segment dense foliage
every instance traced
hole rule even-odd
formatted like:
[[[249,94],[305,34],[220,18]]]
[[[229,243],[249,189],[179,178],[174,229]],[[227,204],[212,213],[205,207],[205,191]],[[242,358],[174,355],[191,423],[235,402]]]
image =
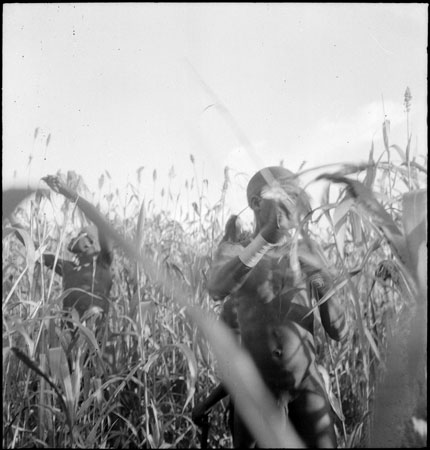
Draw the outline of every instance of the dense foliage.
[[[183,306],[172,300],[176,294],[169,283],[163,284],[158,277],[149,273],[119,247],[115,253],[112,306],[107,329],[99,348],[93,332],[96,312],[82,323],[75,335],[63,327],[61,308],[62,292],[60,277],[40,265],[41,252],[48,251],[67,257],[66,244],[71,234],[85,223],[85,219],[69,200],[59,204],[59,195],[36,194],[20,205],[15,213],[26,229],[22,233],[26,247],[17,240],[7,220],[3,222],[3,448],[48,447],[81,447],[88,448],[121,447],[181,448],[200,447],[199,430],[191,420],[191,410],[196,401],[203,399],[220,380],[211,345]],[[343,166],[321,177],[327,180],[324,201],[307,219],[309,233],[323,246],[330,268],[337,277],[333,294],[341,297],[348,316],[349,337],[341,343],[330,341],[319,326],[316,331],[318,362],[326,371],[330,399],[338,417],[336,427],[340,448],[365,447],[371,440],[371,414],[374,408],[376,386],[383,378],[388,344],[394,331],[402,327],[409,331],[418,302],[388,229],[395,226],[404,234],[403,195],[426,189],[426,157],[410,158],[410,137],[405,150],[389,143],[388,120],[383,127],[385,147],[377,152],[372,147],[367,166]],[[140,171],[125,200],[113,188],[107,172],[100,176],[98,193],[91,194],[79,176],[69,171],[67,182],[105,214],[111,226],[134,246],[140,254],[182,285],[188,294],[187,304],[198,305],[209,314],[216,315],[219,307],[212,302],[205,289],[205,274],[211,262],[211,256],[222,235],[227,213],[222,202],[228,185],[226,181],[219,203],[211,207],[204,197],[204,186],[194,178],[186,184],[196,200],[183,209],[156,209],[150,197],[141,198],[139,187]],[[209,446],[230,447],[231,440],[226,423],[226,403],[219,403],[210,415]],[[409,422],[406,446],[422,445],[422,435],[413,431]],[[426,407],[417,397],[411,411],[413,417],[426,419]],[[163,193],[173,205],[177,201],[169,186]],[[367,190],[357,192],[356,186],[364,186]]]

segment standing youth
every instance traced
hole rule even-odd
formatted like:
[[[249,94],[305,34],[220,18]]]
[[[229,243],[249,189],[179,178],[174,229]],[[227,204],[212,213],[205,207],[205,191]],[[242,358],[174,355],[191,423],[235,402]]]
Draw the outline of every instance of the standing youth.
[[[297,227],[304,193],[291,172],[281,167],[274,166],[260,170],[251,179],[247,188],[247,199],[255,217],[255,232],[253,238],[241,243],[222,241],[218,248],[208,276],[208,291],[215,300],[221,300],[230,295],[235,300],[242,344],[252,357],[263,379],[307,446],[319,448],[336,447],[336,439],[331,411],[324,385],[316,365],[312,306],[310,292],[314,293],[317,300],[323,297],[332,286],[331,276],[321,263],[315,243],[308,240],[299,242],[298,250],[300,270],[291,262],[291,229]],[[330,337],[335,340],[343,339],[347,332],[344,313],[338,299],[333,296],[319,307],[322,324]],[[235,410],[233,439],[235,447],[251,447],[257,443]]]

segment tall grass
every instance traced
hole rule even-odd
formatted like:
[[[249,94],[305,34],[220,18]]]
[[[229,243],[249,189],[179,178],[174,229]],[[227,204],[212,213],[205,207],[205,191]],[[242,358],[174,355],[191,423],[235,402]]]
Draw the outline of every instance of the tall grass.
[[[154,208],[154,193],[159,189],[155,170],[153,174],[153,191],[142,197],[139,188],[142,169],[137,170],[135,184],[128,184],[130,194],[125,200],[113,186],[108,172],[99,176],[99,192],[91,194],[80,176],[67,172],[67,182],[104,211],[119,243],[115,254],[111,312],[103,337],[97,340],[94,334],[95,310],[85,320],[73,319],[79,331],[73,334],[63,326],[61,308],[63,296],[60,279],[40,264],[42,251],[51,251],[61,257],[66,256],[65,245],[73,231],[87,221],[68,201],[51,203],[54,195],[36,195],[21,203],[15,214],[27,228],[20,231],[26,243],[25,248],[17,241],[7,221],[3,222],[3,447],[123,447],[180,448],[199,447],[199,429],[191,422],[191,411],[196,401],[205,398],[223,375],[228,388],[239,382],[242,371],[251,379],[252,367],[232,345],[226,330],[212,322],[219,308],[209,298],[205,289],[205,276],[214,250],[222,235],[227,212],[224,206],[225,193],[229,186],[227,169],[221,199],[211,206],[205,197],[206,181],[194,177],[186,182],[187,207],[181,208],[181,194],[172,194],[170,183],[163,191],[167,209]],[[327,180],[324,202],[306,218],[308,233],[324,247],[328,263],[336,279],[332,294],[342,297],[350,330],[348,338],[340,343],[329,341],[317,319],[316,343],[319,363],[326,371],[327,390],[337,415],[336,430],[340,447],[347,448],[381,444],[381,434],[391,426],[400,429],[396,442],[405,446],[421,445],[423,436],[413,431],[412,418],[422,418],[426,371],[421,359],[393,364],[393,343],[396,336],[404,337],[401,344],[413,342],[401,355],[409,356],[415,348],[427,350],[421,334],[427,325],[419,321],[425,307],[422,269],[421,236],[412,236],[414,218],[421,220],[411,206],[427,186],[426,159],[411,158],[409,128],[406,149],[390,142],[388,121],[383,126],[384,147],[376,152],[372,144],[367,165],[341,167],[320,177]],[[408,408],[392,414],[380,407],[388,391],[386,369],[408,375],[411,366],[420,374],[417,390],[408,380]],[[232,444],[225,420],[226,404],[220,403],[210,415],[209,447],[228,447]],[[241,392],[245,408],[252,406],[259,396],[265,397],[263,386],[257,393],[249,392],[245,382]],[[14,205],[26,195],[26,191],[12,193]],[[236,364],[231,379],[226,375],[225,364]],[[53,220],[45,214],[53,208]],[[177,301],[179,295],[186,297],[185,302]],[[411,335],[412,325],[420,331]],[[380,417],[392,420],[387,425]],[[168,178],[175,176],[172,167]]]

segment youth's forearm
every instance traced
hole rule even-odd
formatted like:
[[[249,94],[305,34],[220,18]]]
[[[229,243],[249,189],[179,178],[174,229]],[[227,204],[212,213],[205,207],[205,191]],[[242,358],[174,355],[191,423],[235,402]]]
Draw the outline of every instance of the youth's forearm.
[[[346,336],[347,332],[344,310],[337,296],[331,296],[329,299],[319,306],[319,309],[322,323],[326,331],[331,338],[337,341],[341,340]],[[315,290],[317,301],[321,300],[333,287],[333,282],[331,277],[327,272],[319,270],[310,275],[310,280],[311,284]]]
[[[94,206],[88,201],[73,191],[68,189],[63,189],[59,192],[70,200],[76,202],[76,206],[84,213],[87,218],[97,226],[97,228],[105,226],[106,220],[96,207]],[[101,247],[109,251],[111,250],[111,241],[105,237],[104,233],[99,233],[99,240]]]
[[[209,271],[208,282],[208,292],[214,300],[222,300],[228,295],[240,288],[244,282],[251,269],[242,262],[238,256],[237,256],[219,267],[215,267]]]
[[[214,268],[210,271],[208,287],[210,294],[215,300],[221,300],[241,287],[250,271],[256,266],[263,257],[275,244],[270,244],[258,233],[247,247],[243,248],[239,255],[232,258],[226,262],[221,262],[215,263]]]
[[[95,224],[99,231],[98,236],[100,247],[106,252],[111,252],[113,245],[112,241],[105,233],[101,231],[106,225],[106,220],[96,207],[83,198],[78,196],[76,204],[86,216],[89,220]]]
[[[76,203],[76,204],[89,220],[93,222],[94,224],[98,225],[100,219],[105,220],[97,208],[95,207],[89,202],[83,198],[82,197],[78,197]]]
[[[192,412],[192,420],[197,424],[201,423],[202,419],[208,414],[213,406],[227,396],[228,394],[223,384],[219,384],[211,393],[207,399],[196,405]]]
[[[205,412],[208,412],[213,406],[224,398],[228,395],[228,393],[226,389],[222,383],[220,383],[211,393],[204,403]]]
[[[100,213],[97,208],[92,205],[89,201],[78,195],[74,190],[62,188],[60,191],[61,194],[68,199],[76,203],[77,207],[85,214],[88,219],[97,224],[98,219],[102,217]]]
[[[319,307],[320,314],[323,326],[326,331],[331,338],[337,341],[343,340],[346,336],[348,331],[346,325],[346,320],[343,308],[336,297],[332,297],[324,303]]]

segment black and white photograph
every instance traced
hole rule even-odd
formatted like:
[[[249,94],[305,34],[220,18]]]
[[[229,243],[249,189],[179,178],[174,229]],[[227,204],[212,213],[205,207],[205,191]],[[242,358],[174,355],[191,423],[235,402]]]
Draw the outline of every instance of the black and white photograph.
[[[2,4],[2,259],[3,407],[2,448],[427,448],[427,312],[428,3],[261,3],[149,2],[27,3]]]

